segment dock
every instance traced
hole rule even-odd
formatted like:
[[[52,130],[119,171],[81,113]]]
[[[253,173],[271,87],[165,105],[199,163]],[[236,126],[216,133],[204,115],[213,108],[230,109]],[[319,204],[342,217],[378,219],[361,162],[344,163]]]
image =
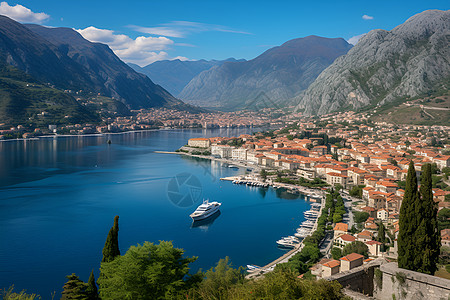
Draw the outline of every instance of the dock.
[[[256,278],[265,274],[269,272],[274,271],[273,270],[277,264],[285,263],[289,261],[289,259],[299,252],[303,249],[303,242],[300,242],[299,244],[295,246],[296,247],[275,260],[260,268],[250,272],[249,273],[246,277],[248,279]],[[319,218],[317,218],[311,232],[313,232],[317,229],[318,221]],[[324,205],[320,205],[319,215],[320,216],[322,212]]]

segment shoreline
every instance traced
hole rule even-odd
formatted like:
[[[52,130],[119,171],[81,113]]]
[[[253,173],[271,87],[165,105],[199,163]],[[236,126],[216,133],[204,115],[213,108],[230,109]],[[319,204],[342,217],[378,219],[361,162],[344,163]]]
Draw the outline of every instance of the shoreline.
[[[290,250],[279,257],[260,268],[252,271],[247,270],[248,274],[245,276],[248,278],[255,278],[272,271],[277,264],[288,262],[288,260],[304,248],[303,239],[295,248]],[[265,181],[271,188],[285,188],[289,190],[295,189],[305,196],[305,200],[310,202],[317,203],[317,201],[312,201],[309,194],[317,194],[321,197],[320,204],[319,216],[321,215],[323,208],[323,202],[325,195],[324,191],[319,188],[315,189],[297,185],[288,184],[269,181]],[[248,168],[247,164],[243,164],[232,160],[200,155],[193,155],[189,153],[181,152],[159,151],[153,151],[157,153],[174,154],[179,154],[187,156],[207,159],[224,162],[233,165]],[[238,175],[234,176],[219,178],[223,181],[228,181],[241,180],[246,175]],[[315,221],[311,233],[317,230],[317,226],[319,217]],[[256,179],[253,179],[252,182],[264,183]],[[253,167],[252,174],[254,171]],[[253,166],[256,167],[261,168],[257,166]]]
[[[35,137],[27,138],[5,139],[0,139],[0,142],[23,141],[34,141],[38,140],[42,138],[48,138],[71,137],[94,137],[112,135],[116,135],[132,133],[148,132],[155,131],[165,131],[188,130],[202,130],[223,129],[221,128],[161,128],[157,129],[151,129],[135,130],[119,132],[98,133],[80,134],[68,134],[44,135]],[[230,127],[229,129],[252,128],[261,128],[259,127]]]

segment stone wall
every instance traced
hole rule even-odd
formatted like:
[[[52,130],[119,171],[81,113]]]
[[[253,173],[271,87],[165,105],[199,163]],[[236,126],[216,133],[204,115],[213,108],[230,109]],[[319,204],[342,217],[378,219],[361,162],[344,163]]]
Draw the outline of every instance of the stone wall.
[[[365,295],[372,296],[374,293],[375,286],[374,281],[374,273],[375,269],[381,267],[379,266],[385,262],[383,259],[378,259],[359,267],[353,269],[349,271],[344,272],[325,278],[326,280],[333,281],[335,280],[341,284],[346,289],[361,293]]]
[[[445,279],[433,276],[398,268],[397,263],[389,263],[379,266],[382,273],[382,285],[381,289],[376,289],[374,295],[376,299],[394,299],[399,300],[404,299],[413,300],[417,299],[438,300],[442,299],[446,300],[450,299],[450,280]]]

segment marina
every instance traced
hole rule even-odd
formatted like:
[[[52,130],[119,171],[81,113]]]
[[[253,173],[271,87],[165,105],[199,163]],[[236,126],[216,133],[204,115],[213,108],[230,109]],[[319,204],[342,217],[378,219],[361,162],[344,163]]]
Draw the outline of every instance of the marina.
[[[119,244],[121,253],[125,253],[130,246],[147,241],[157,243],[161,240],[172,240],[175,247],[184,249],[186,256],[199,256],[198,260],[192,265],[193,272],[201,268],[205,270],[215,266],[219,259],[229,256],[234,266],[256,265],[261,267],[283,255],[286,251],[277,247],[276,241],[283,236],[293,235],[298,225],[305,220],[302,212],[310,209],[310,204],[303,194],[294,195],[285,193],[283,189],[265,188],[235,184],[219,180],[226,177],[245,176],[246,168],[241,166],[238,170],[222,166],[222,161],[179,155],[173,155],[154,152],[164,148],[170,152],[177,149],[193,136],[237,136],[246,131],[238,130],[174,130],[140,132],[107,136],[70,137],[2,143],[2,169],[12,176],[2,177],[0,192],[4,205],[0,213],[1,238],[10,242],[2,246],[0,260],[0,279],[7,287],[11,283],[19,290],[25,288],[29,291],[49,295],[56,286],[63,286],[66,275],[74,272],[87,282],[92,267],[97,278],[103,247],[114,216],[120,215],[120,231]],[[190,206],[181,207],[168,198],[168,184],[175,175],[185,173],[197,178],[201,188]],[[189,216],[207,197],[222,204],[220,211],[203,220],[194,221]],[[180,184],[179,189],[184,193],[189,192],[190,187]],[[68,252],[72,256],[71,261],[62,259]],[[23,205],[23,209],[19,211],[14,208],[18,205]],[[112,139],[112,145],[107,144],[108,139]],[[48,265],[54,266],[50,272]]]

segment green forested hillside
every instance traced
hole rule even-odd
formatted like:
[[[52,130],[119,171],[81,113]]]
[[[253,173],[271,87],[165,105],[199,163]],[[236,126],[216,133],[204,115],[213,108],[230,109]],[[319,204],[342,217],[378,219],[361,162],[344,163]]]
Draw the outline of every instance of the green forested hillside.
[[[7,125],[32,124],[36,126],[52,124],[71,124],[91,122],[95,123],[99,122],[99,117],[95,114],[82,106],[71,96],[61,91],[36,82],[33,78],[20,70],[11,66],[3,65],[0,68],[0,124]]]

